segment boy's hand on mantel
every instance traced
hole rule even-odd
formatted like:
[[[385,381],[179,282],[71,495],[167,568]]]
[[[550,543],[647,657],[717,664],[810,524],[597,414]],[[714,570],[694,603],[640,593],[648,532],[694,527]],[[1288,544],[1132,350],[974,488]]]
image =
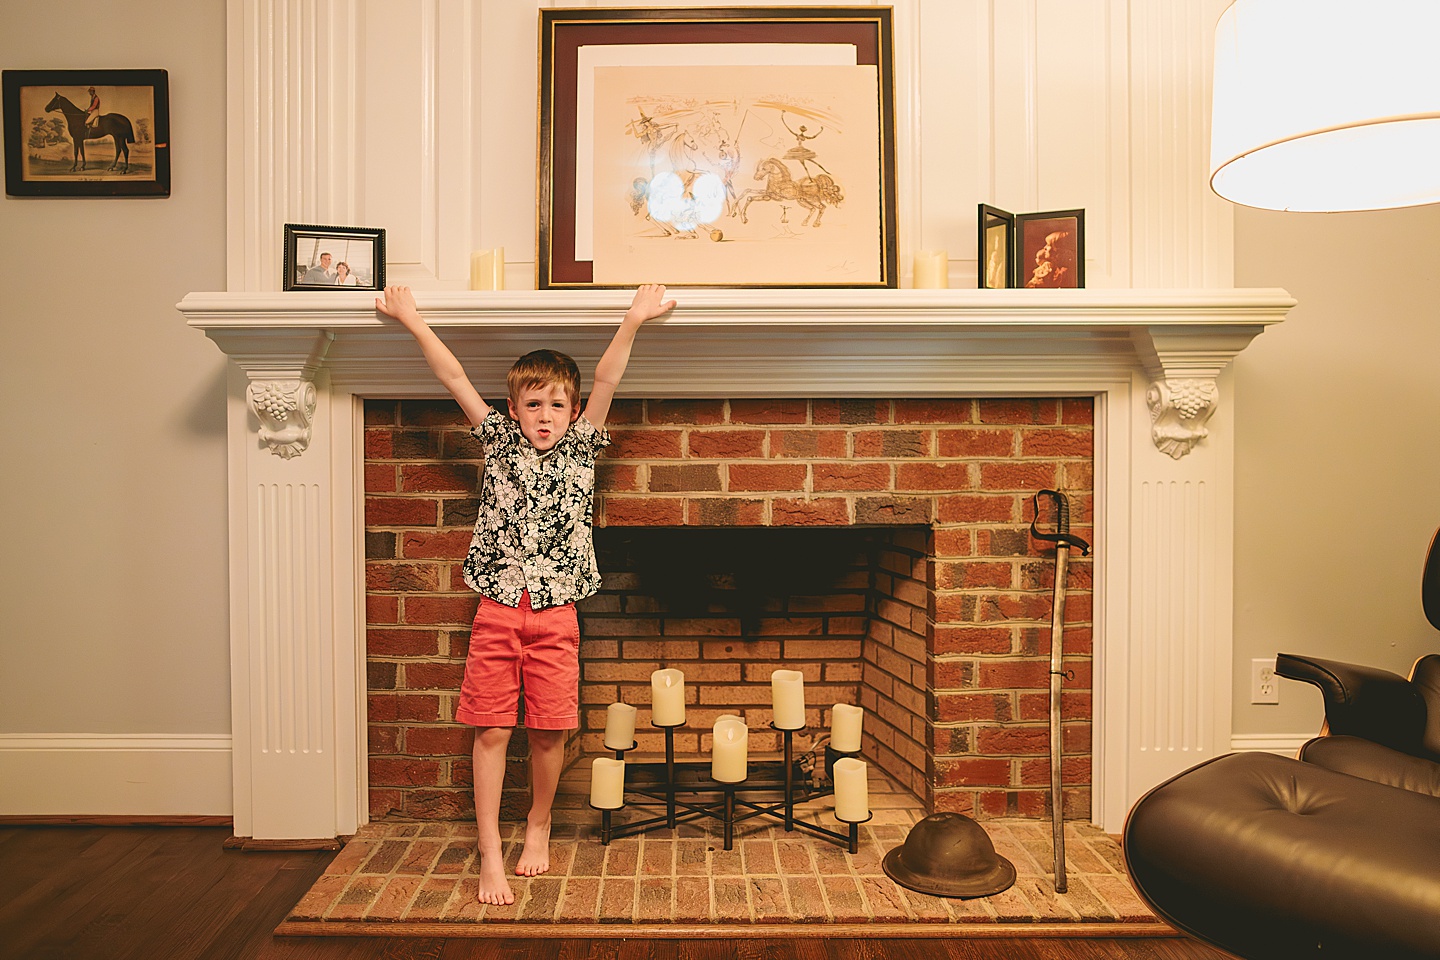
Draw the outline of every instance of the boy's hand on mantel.
[[[643,323],[662,316],[672,310],[676,306],[677,300],[663,301],[666,287],[662,284],[645,284],[638,288],[631,305],[626,314],[626,319],[639,323]]]
[[[412,291],[408,286],[392,285],[385,288],[384,296],[376,298],[375,305],[378,312],[402,322],[420,319]]]

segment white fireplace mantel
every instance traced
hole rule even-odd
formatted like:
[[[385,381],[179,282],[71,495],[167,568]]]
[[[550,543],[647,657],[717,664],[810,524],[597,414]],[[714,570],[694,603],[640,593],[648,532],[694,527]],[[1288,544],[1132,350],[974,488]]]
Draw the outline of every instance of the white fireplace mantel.
[[[1094,820],[1118,832],[1130,803],[1162,778],[1230,748],[1234,416],[1226,402],[1230,360],[1295,304],[1283,290],[676,290],[680,308],[641,332],[621,388],[628,397],[1091,396],[1095,401],[1095,543]],[[261,839],[321,838],[350,833],[366,819],[361,398],[443,396],[408,332],[375,314],[372,293],[190,293],[179,310],[230,357],[229,434],[232,679],[236,835]],[[517,355],[545,345],[573,355],[587,380],[630,298],[624,290],[491,293],[420,292],[418,307],[460,358],[484,394],[502,396],[505,372]]]
[[[641,334],[622,390],[626,394],[652,397],[767,396],[813,396],[840,390],[854,396],[1055,391],[1073,389],[1090,378],[1138,369],[1150,379],[1151,436],[1158,448],[1178,460],[1203,438],[1218,401],[1216,379],[1232,358],[1269,324],[1279,321],[1295,302],[1281,290],[1140,291],[908,290],[816,291],[679,290],[682,307]],[[368,396],[435,395],[439,389],[402,327],[379,319],[370,293],[191,293],[179,306],[192,325],[202,329],[246,372],[261,435],[280,456],[298,456],[308,441],[309,385],[323,368],[333,383],[362,385]],[[554,347],[594,365],[629,300],[625,291],[509,293],[431,293],[418,305],[485,391],[497,387],[513,357],[539,346]]]

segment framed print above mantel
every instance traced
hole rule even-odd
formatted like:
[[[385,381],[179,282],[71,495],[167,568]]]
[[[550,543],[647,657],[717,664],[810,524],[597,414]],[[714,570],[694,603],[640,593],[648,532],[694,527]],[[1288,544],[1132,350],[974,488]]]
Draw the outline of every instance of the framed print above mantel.
[[[671,286],[776,287],[894,287],[898,286],[892,25],[889,7],[541,9],[537,284],[540,289],[619,287],[662,281]]]
[[[169,197],[171,184],[169,134],[168,73],[162,69],[70,69],[62,70],[3,70],[3,107],[6,194],[19,197]]]

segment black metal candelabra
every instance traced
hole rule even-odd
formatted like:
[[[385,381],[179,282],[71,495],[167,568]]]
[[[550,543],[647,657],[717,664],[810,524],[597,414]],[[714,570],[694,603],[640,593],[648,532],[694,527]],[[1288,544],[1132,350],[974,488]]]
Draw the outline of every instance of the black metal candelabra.
[[[608,846],[611,840],[663,827],[673,829],[682,823],[705,819],[723,822],[723,849],[732,850],[735,825],[762,815],[783,822],[786,831],[803,830],[848,847],[849,853],[858,853],[858,827],[873,817],[869,812],[864,819],[851,821],[834,814],[849,829],[842,834],[794,817],[797,789],[793,736],[798,730],[776,728],[783,734],[783,760],[779,771],[774,771],[774,762],[747,764],[747,778],[732,783],[711,778],[707,761],[676,761],[673,732],[682,724],[654,724],[665,732],[665,760],[661,763],[627,763],[619,808],[592,807],[602,813],[601,843]],[[613,823],[613,813],[628,806],[664,810],[661,814],[620,824]],[[833,774],[828,785],[815,786],[812,776],[804,799],[819,799],[834,794]],[[858,757],[858,752],[842,752],[827,747],[827,757]],[[625,761],[625,754],[638,745],[634,740],[628,749],[614,749],[615,759]],[[781,800],[772,799],[778,787],[782,791]],[[750,767],[757,767],[758,775],[750,775]]]

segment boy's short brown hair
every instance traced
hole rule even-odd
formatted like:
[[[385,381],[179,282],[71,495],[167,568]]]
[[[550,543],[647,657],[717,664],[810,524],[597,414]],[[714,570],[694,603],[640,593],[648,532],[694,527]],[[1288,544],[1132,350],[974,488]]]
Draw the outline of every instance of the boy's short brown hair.
[[[507,374],[507,385],[508,397],[512,402],[517,401],[522,390],[529,388],[557,385],[563,386],[573,407],[579,406],[580,374],[576,362],[567,355],[552,350],[542,349],[527,354],[518,359]]]

